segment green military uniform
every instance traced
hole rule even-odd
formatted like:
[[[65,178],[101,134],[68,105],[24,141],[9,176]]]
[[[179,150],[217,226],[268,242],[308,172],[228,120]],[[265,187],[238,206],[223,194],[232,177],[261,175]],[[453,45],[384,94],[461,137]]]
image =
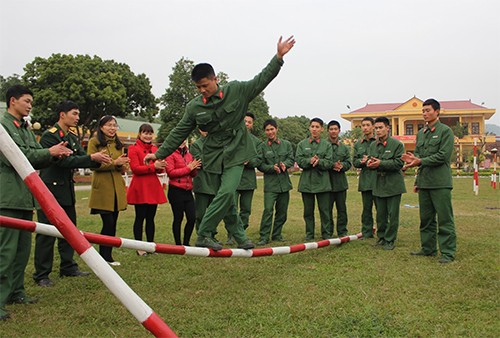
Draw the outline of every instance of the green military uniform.
[[[330,204],[329,209],[331,213],[331,221],[329,227],[329,233],[334,233],[333,210],[334,203],[337,211],[337,231],[338,237],[342,237],[348,234],[347,224],[348,224],[347,206],[346,202],[348,185],[347,177],[345,172],[349,170],[352,166],[350,158],[350,149],[344,144],[340,142],[334,143],[329,140],[332,146],[332,160],[334,165],[338,161],[340,161],[343,167],[340,171],[336,171],[331,168],[329,171],[332,186],[330,194]]]
[[[198,242],[205,241],[210,238],[219,223],[227,213],[236,214],[234,199],[235,192],[240,182],[243,169],[243,163],[249,161],[257,154],[250,136],[244,123],[244,118],[250,101],[256,97],[278,74],[283,62],[275,56],[265,68],[256,76],[252,80],[243,82],[233,81],[224,86],[219,87],[216,93],[208,99],[200,95],[189,102],[186,107],[186,111],[181,120],[169,134],[165,141],[155,154],[158,159],[164,158],[173,152],[198,125],[201,130],[208,132],[201,157],[204,168],[207,172],[216,174],[220,176],[220,184],[217,188],[217,194],[208,207],[198,229]],[[248,241],[242,224],[231,225],[230,232],[239,244]]]
[[[40,177],[54,196],[59,204],[64,210],[72,222],[76,225],[75,193],[74,191],[73,170],[77,168],[100,167],[99,163],[93,162],[80,145],[77,136],[71,131],[67,133],[56,123],[54,127],[44,132],[40,140],[40,144],[45,148],[49,148],[62,142],[68,142],[67,147],[73,151],[72,155],[61,160],[57,163],[50,166],[40,171]],[[39,234],[36,235],[34,262],[35,260],[35,272],[32,277],[36,281],[47,279],[52,271],[53,263],[55,237]],[[78,271],[78,266],[73,258],[74,250],[65,239],[61,238],[58,241],[58,251],[60,255],[60,275],[70,275]],[[37,213],[38,221],[44,223],[51,223],[42,210],[38,208]]]
[[[373,188],[373,195],[375,199],[377,214],[376,218],[377,224],[377,235],[379,244],[393,246],[396,239],[399,226],[399,219],[401,196],[406,190],[404,179],[401,169],[404,164],[401,157],[404,153],[404,145],[399,141],[389,136],[386,141],[376,141],[371,144],[369,150],[369,156],[377,158],[381,160],[380,165],[376,170],[376,179]]]
[[[269,141],[262,143],[258,149],[259,155],[261,162],[258,168],[264,175],[264,207],[261,220],[260,229],[260,245],[269,242],[270,234],[272,240],[283,240],[281,232],[284,225],[287,219],[288,206],[290,197],[289,192],[292,188],[292,184],[287,170],[283,171],[281,169],[279,175],[274,169],[274,165],[285,164],[287,169],[294,165],[293,149],[291,143],[286,140],[277,139],[273,142]],[[275,210],[274,221],[273,225],[273,211]]]
[[[442,256],[450,260],[454,260],[456,249],[456,235],[452,204],[451,201],[452,179],[450,163],[454,147],[454,134],[448,126],[438,121],[431,127],[426,127],[418,132],[415,154],[422,162],[418,171],[416,185],[419,190],[420,228],[422,251],[429,256],[437,253],[436,244],[436,234]],[[436,221],[436,213],[439,224]]]
[[[366,163],[362,164],[361,161],[365,155],[368,155],[368,150],[371,144],[376,139],[373,137],[369,139],[364,138],[356,143],[354,146],[353,163],[354,167],[361,168],[361,172],[359,176],[358,185],[358,190],[362,195],[362,203],[363,207],[362,211],[361,220],[362,226],[361,231],[364,238],[373,238],[373,227],[374,225],[373,212],[374,199],[372,193],[373,186],[376,179],[376,172],[369,169],[366,165]]]
[[[251,208],[254,191],[257,187],[257,182],[255,168],[259,167],[260,161],[260,156],[256,156],[246,164],[244,168],[240,183],[237,189],[236,196],[236,205],[240,210],[239,215],[243,224],[244,229],[247,229],[249,225],[249,219],[251,212]],[[249,132],[256,151],[263,142],[254,135]]]
[[[26,297],[24,285],[24,273],[30,255],[31,243],[31,233],[15,229],[0,227],[0,309],[3,310],[5,304],[13,301],[20,300]],[[35,202],[30,191],[9,161],[0,152],[0,215],[32,221]],[[31,130],[27,129],[27,123],[17,119],[7,111],[0,118],[0,122],[35,169],[50,165],[52,158],[48,149],[43,149],[36,141],[35,136]]]
[[[333,165],[331,144],[327,140],[321,139],[316,140],[308,138],[301,141],[297,146],[296,154],[295,158],[300,168],[303,168],[299,181],[298,191],[302,193],[302,198],[304,206],[304,210],[303,215],[306,228],[306,240],[314,240],[315,226],[315,218],[314,214],[315,202],[316,197],[321,221],[321,234],[323,239],[331,238],[333,229],[330,229],[331,217],[330,201],[331,183],[329,172]],[[314,168],[310,162],[311,158],[316,155],[319,157],[319,163]]]

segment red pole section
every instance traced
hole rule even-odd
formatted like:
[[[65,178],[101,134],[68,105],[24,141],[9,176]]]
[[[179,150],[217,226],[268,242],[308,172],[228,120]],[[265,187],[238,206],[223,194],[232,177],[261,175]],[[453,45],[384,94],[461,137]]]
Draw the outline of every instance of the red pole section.
[[[80,255],[85,262],[109,289],[144,327],[158,337],[178,337],[152,310],[120,277],[104,260],[77,229],[57,202],[54,197],[37,174],[27,159],[14,142],[0,123],[0,150],[24,181],[39,203],[46,215],[68,242]]]
[[[215,251],[205,248],[155,243],[108,236],[92,233],[82,232],[83,236],[91,243],[110,246],[167,254],[206,257],[226,258],[230,257],[249,258],[290,254],[304,251],[312,249],[317,249],[333,245],[337,245],[358,239],[362,237],[361,233],[340,238],[329,239],[316,242],[305,243],[288,246],[262,248],[250,250],[236,249],[224,249],[219,251]],[[62,237],[59,231],[53,226],[41,223],[30,221],[17,219],[4,216],[0,216],[0,226],[14,228],[39,233],[45,235],[56,237]]]

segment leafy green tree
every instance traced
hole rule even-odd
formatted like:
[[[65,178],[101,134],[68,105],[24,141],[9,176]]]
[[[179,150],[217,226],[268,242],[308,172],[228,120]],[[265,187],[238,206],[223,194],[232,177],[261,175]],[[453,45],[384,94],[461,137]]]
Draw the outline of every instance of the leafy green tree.
[[[291,116],[284,118],[276,118],[278,125],[278,137],[285,139],[292,143],[295,152],[297,144],[302,140],[308,137],[309,133],[308,129],[309,127],[310,118],[303,115],[301,116]]]
[[[458,122],[453,126],[451,128],[455,136],[461,139],[466,135],[467,135],[467,127],[464,126]]]
[[[349,143],[353,144],[359,140],[363,137],[363,133],[360,127],[356,127],[343,133],[342,134],[339,138],[343,141],[348,139]]]
[[[13,74],[13,75],[6,78],[1,75],[0,76],[0,101],[5,101],[6,99],[6,95],[7,89],[15,85],[20,84],[23,82],[18,74]]]
[[[139,115],[151,120],[157,111],[155,98],[151,91],[150,80],[143,74],[135,75],[128,65],[110,60],[102,60],[99,56],[54,54],[47,58],[38,57],[24,67],[25,73],[22,78],[34,93],[33,120],[41,123],[43,128],[47,128],[57,120],[53,110],[56,104],[62,100],[68,99],[77,103],[80,108],[80,122],[84,135],[87,130],[94,130],[99,119],[104,115],[112,115],[124,117],[128,114]]]

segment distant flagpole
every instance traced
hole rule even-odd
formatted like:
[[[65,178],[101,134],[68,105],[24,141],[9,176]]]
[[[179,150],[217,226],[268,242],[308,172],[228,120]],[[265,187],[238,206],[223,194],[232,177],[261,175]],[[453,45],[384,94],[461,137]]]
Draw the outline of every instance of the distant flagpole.
[[[473,190],[476,196],[479,192],[479,187],[478,170],[477,151],[477,138],[474,138],[474,146],[473,150],[474,160],[473,164],[474,168]]]

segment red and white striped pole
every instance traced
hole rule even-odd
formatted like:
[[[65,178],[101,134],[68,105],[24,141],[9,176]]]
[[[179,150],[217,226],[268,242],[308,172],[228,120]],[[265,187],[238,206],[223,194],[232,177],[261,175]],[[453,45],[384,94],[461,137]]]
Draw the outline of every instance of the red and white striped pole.
[[[97,276],[143,326],[157,337],[178,337],[168,326],[120,277],[105,261],[78,230],[59,205],[54,197],[37,174],[27,159],[14,142],[0,123],[0,150],[21,177],[39,203],[48,218]]]
[[[474,138],[474,142],[473,155],[474,157],[473,162],[474,170],[473,189],[475,195],[478,195],[479,191],[479,183],[478,170],[477,151],[477,138]]]
[[[287,246],[262,248],[250,250],[238,249],[224,249],[217,252],[207,248],[194,247],[146,242],[91,233],[83,232],[83,236],[92,243],[97,244],[143,251],[167,254],[182,255],[200,257],[210,257],[227,258],[231,257],[246,258],[291,254],[313,249],[323,248],[332,245],[340,245],[363,237],[361,233],[340,238],[336,238],[328,239],[317,242],[312,242]],[[0,226],[33,232],[54,237],[62,237],[61,233],[53,226],[37,222],[12,218],[4,216],[0,216]]]
[[[492,180],[491,184],[494,190],[495,189],[497,188],[497,171],[496,173],[497,165],[497,151],[499,151],[495,148],[491,149],[491,151],[493,155],[493,169]]]

